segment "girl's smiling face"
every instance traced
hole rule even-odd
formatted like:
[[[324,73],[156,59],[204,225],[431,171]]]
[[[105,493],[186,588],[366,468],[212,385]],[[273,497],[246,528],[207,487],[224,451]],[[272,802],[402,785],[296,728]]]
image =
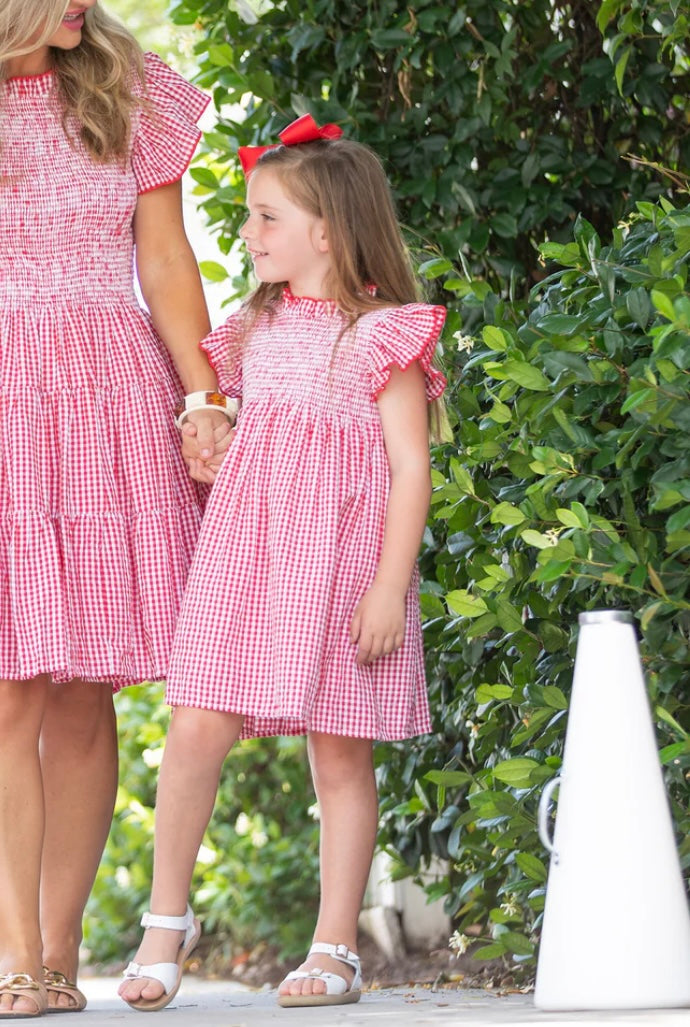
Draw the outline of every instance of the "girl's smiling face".
[[[252,259],[257,278],[263,282],[286,282],[294,295],[328,299],[324,291],[325,278],[330,268],[330,256],[324,221],[296,205],[287,194],[277,173],[269,168],[258,168],[251,174],[247,189],[248,216],[239,232]]]

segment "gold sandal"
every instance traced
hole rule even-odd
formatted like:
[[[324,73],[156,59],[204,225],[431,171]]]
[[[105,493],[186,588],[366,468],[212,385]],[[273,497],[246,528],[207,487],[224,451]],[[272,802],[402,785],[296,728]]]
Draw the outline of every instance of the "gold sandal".
[[[27,973],[8,973],[0,976],[0,995],[9,994],[14,998],[25,998],[33,1002],[36,1008],[35,1012],[24,1010],[4,1009],[0,1007],[0,1018],[25,1018],[41,1016],[46,1010],[48,1005],[48,998],[46,989],[43,983],[36,980]]]
[[[63,1013],[80,1012],[86,1007],[87,1003],[86,997],[77,986],[75,982],[69,980],[65,975],[58,971],[54,971],[44,966],[43,971],[43,981],[48,993],[52,991],[60,995],[67,995],[70,999],[72,1004],[64,1006],[54,1006],[48,1005],[46,1012],[51,1013]]]

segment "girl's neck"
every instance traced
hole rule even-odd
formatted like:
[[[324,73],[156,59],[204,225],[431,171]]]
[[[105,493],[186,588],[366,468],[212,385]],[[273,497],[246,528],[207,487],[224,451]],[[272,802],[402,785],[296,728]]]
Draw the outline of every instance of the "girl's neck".
[[[284,294],[294,301],[306,301],[307,303],[319,305],[331,305],[335,308],[336,302],[334,297],[325,290],[321,289],[307,290],[309,289],[302,289],[296,292],[288,282],[284,290]]]
[[[44,46],[28,54],[12,58],[5,63],[4,69],[6,78],[26,77],[43,74],[52,67],[49,47]]]
[[[296,297],[302,297],[320,300],[328,300],[333,298],[328,287],[328,275],[324,272],[302,275],[296,280],[287,282],[287,286],[291,294]]]

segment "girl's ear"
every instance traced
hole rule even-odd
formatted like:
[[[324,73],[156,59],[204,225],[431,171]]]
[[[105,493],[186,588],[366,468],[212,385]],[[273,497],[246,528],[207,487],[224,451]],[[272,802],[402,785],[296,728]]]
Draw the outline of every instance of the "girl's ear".
[[[316,244],[317,248],[320,253],[328,253],[330,248],[327,234],[325,221],[320,219],[316,227]]]

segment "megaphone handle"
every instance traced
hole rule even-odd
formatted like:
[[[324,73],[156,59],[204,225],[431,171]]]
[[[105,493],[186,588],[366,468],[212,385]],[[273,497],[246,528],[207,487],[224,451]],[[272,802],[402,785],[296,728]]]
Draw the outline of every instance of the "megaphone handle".
[[[549,808],[553,791],[559,786],[561,779],[560,775],[552,779],[544,788],[540,800],[538,810],[538,831],[540,839],[542,843],[549,853],[554,853],[553,842],[549,830]]]

